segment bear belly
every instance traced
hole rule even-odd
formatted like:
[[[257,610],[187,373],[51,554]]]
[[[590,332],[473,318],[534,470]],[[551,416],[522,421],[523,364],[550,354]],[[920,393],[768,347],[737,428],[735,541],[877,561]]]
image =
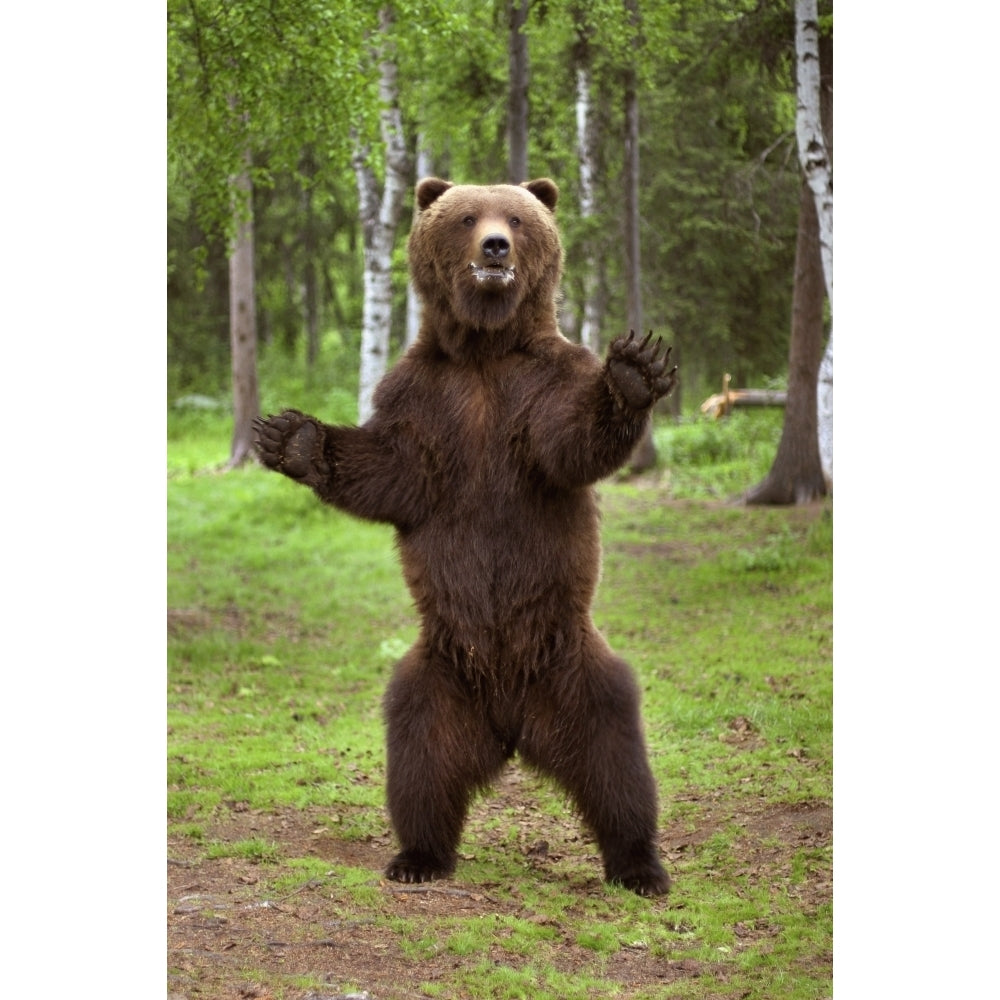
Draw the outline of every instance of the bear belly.
[[[481,511],[478,517],[441,519],[400,537],[399,544],[405,578],[420,615],[425,637],[442,651],[449,648],[464,654],[474,648],[479,664],[537,660],[553,644],[564,645],[556,634],[589,625],[589,607],[599,576],[600,546],[596,515],[559,508],[547,518],[521,508]],[[582,497],[583,506],[590,506],[590,497]]]

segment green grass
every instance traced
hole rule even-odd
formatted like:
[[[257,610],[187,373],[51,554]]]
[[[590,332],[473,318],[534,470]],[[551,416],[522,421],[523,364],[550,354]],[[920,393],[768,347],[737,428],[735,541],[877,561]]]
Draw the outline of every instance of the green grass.
[[[205,856],[210,859],[221,858],[243,858],[258,863],[275,863],[280,859],[281,851],[279,845],[256,838],[232,842],[218,842],[210,844],[206,849]]]
[[[727,423],[660,426],[656,436],[663,464],[655,481],[602,483],[604,570],[593,616],[615,649],[633,664],[641,684],[647,740],[661,795],[661,824],[685,843],[668,862],[675,884],[668,901],[653,903],[612,887],[595,891],[594,845],[576,840],[539,873],[524,859],[532,834],[515,806],[488,813],[467,830],[458,876],[466,886],[485,885],[498,913],[405,920],[391,912],[375,871],[290,855],[279,840],[213,840],[212,829],[236,810],[309,809],[327,818],[332,837],[361,841],[385,834],[384,756],[380,701],[393,664],[416,636],[416,621],[397,564],[391,531],[321,507],[310,493],[258,468],[215,473],[228,450],[228,425],[217,413],[171,415],[168,466],[170,638],[168,648],[168,818],[173,836],[185,837],[207,857],[233,857],[260,863],[261,886],[277,898],[317,883],[343,918],[362,913],[412,962],[412,995],[497,998],[690,997],[820,1000],[831,995],[832,914],[828,904],[810,905],[808,886],[831,877],[831,848],[807,843],[784,849],[774,833],[749,831],[740,817],[832,801],[832,503],[808,517],[796,510],[740,507],[717,502],[742,491],[765,474],[781,428],[770,413],[737,415]],[[522,789],[536,822],[574,825],[559,791],[528,775]],[[652,962],[697,963],[699,971],[668,982],[633,986],[622,970]],[[444,954],[453,959],[445,979],[421,976],[422,964]]]

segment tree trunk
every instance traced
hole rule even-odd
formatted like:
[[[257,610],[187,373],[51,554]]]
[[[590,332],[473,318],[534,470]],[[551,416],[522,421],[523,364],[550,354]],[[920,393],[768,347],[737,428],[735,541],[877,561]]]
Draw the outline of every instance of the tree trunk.
[[[817,0],[795,0],[797,75],[797,99],[796,132],[800,162],[816,203],[819,238],[824,279],[832,317],[833,302],[832,230],[833,226],[832,105],[832,39],[825,39],[821,61]],[[821,383],[818,387],[818,430],[821,461],[826,482],[832,484],[833,464],[833,355],[832,331],[820,369]]]
[[[833,480],[833,334],[831,330],[820,366],[817,391],[818,444],[824,479],[828,492],[832,490]]]
[[[304,315],[306,331],[306,359],[307,379],[312,376],[319,353],[319,289],[317,236],[317,221],[314,205],[312,181],[316,171],[311,153],[304,159],[303,172],[306,178],[302,193],[302,208],[303,220],[302,241],[304,256]]]
[[[624,108],[625,130],[624,142],[625,206],[626,295],[627,325],[639,337],[644,336],[641,291],[639,194],[640,172],[639,149],[639,118],[637,80],[634,68],[630,65],[624,69]],[[629,460],[629,468],[632,473],[639,473],[654,467],[656,460],[656,452],[652,434],[652,421],[650,420],[642,437],[637,444]],[[625,0],[625,7],[638,36],[639,16],[638,0]]]
[[[528,179],[528,103],[529,69],[528,40],[524,30],[527,21],[529,0],[507,0],[507,7],[509,27],[509,75],[507,129],[508,135],[508,181],[512,184],[519,184]]]
[[[392,298],[392,251],[409,175],[398,97],[397,68],[390,35],[394,15],[389,7],[380,9],[380,129],[385,151],[385,180],[383,193],[379,194],[377,178],[370,164],[368,148],[356,149],[353,161],[358,187],[364,246],[363,321],[359,385],[359,423],[365,423],[373,413],[372,400],[375,388],[386,371],[388,356]]]
[[[821,259],[826,291],[832,307],[833,299],[833,271],[832,258],[833,198],[832,170],[824,134],[821,106],[821,74],[818,33],[817,0],[796,0],[797,105],[796,122],[796,134],[800,161],[808,184],[816,202]]]
[[[237,468],[253,456],[253,419],[259,415],[259,399],[257,375],[257,340],[254,257],[254,236],[252,210],[252,186],[247,155],[247,169],[233,180],[233,204],[237,228],[229,259],[230,336],[233,396],[234,427],[228,468]]]
[[[833,330],[832,322],[826,348],[820,367],[818,391],[818,419],[820,456],[828,491],[832,491],[833,479]],[[820,70],[820,105],[824,138],[826,143],[830,172],[832,199],[832,179],[834,155],[833,142],[833,33],[819,37]],[[832,293],[832,271],[827,290]],[[831,218],[831,265],[832,261],[832,222]]]
[[[405,344],[407,348],[416,342],[419,332],[422,314],[422,303],[419,295],[416,290],[412,280],[408,280],[406,306],[406,335]],[[417,144],[415,176],[418,182],[425,177],[432,176],[434,172],[431,157],[423,141],[422,136],[418,136]],[[413,215],[415,220],[419,212],[418,206],[414,205]]]
[[[784,424],[775,460],[766,478],[746,493],[744,499],[749,504],[786,504],[805,503],[826,495],[826,486],[820,461],[817,424],[817,378],[823,347],[823,310],[825,290],[815,198],[804,179],[801,187],[792,308],[792,324],[789,354],[789,380]]]
[[[590,29],[584,20],[585,11],[578,9],[576,13],[577,21],[577,41],[574,51],[574,60],[576,64],[576,116],[578,157],[580,176],[579,208],[585,243],[584,260],[582,316],[579,341],[596,353],[600,353],[600,318],[598,310],[598,261],[593,246],[590,221],[595,213],[594,175],[596,152],[591,96],[591,56],[589,40]]]
[[[376,386],[386,371],[391,319],[391,260],[384,250],[380,224],[380,201],[377,178],[365,159],[360,154],[354,158],[359,197],[359,208],[362,225],[364,249],[363,288],[363,309],[359,379],[358,422],[363,423],[372,415],[372,398]]]
[[[626,306],[628,327],[639,336],[644,335],[641,294],[640,265],[639,186],[640,169],[639,162],[639,135],[638,102],[634,69],[629,69],[625,71],[624,90],[624,115],[625,125],[624,148],[624,229],[626,264]]]

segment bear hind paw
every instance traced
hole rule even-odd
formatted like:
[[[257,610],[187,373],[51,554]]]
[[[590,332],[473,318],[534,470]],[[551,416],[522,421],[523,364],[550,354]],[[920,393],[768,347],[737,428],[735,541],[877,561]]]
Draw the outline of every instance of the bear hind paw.
[[[610,884],[619,885],[640,895],[650,897],[668,894],[671,882],[668,874],[656,858],[640,863],[626,865],[616,870],[605,869],[606,879]]]
[[[386,877],[394,881],[405,883],[422,883],[450,876],[455,869],[455,859],[443,861],[424,852],[414,851],[402,851],[394,857],[385,870]]]

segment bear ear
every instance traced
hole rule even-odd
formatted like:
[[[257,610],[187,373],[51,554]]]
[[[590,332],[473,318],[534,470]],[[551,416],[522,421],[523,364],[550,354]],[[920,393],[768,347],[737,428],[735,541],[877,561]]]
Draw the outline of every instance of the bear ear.
[[[550,211],[554,211],[558,200],[559,190],[555,182],[548,178],[542,178],[530,181],[523,182],[521,186],[525,188],[547,207]]]
[[[433,177],[420,180],[416,188],[417,205],[421,211],[425,210],[447,190],[454,185],[450,182]]]

